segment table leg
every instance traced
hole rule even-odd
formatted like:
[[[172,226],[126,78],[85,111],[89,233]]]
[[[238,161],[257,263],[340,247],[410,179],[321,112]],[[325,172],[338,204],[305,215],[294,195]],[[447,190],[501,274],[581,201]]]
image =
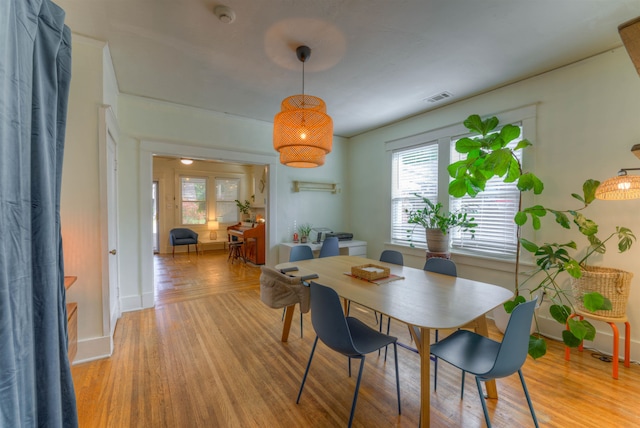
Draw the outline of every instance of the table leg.
[[[286,307],[285,317],[284,319],[282,335],[281,341],[283,342],[287,342],[292,322],[295,306],[296,305],[291,305]]]
[[[421,340],[415,342],[418,347],[421,361],[420,377],[421,387],[421,406],[420,425],[425,428],[430,426],[430,361],[430,329],[422,327],[420,331]]]
[[[489,336],[488,326],[485,315],[479,317],[475,320],[476,326],[476,331],[477,333],[486,337],[490,337]],[[490,380],[485,382],[486,389],[488,398],[493,398],[498,399],[498,394],[495,380]]]

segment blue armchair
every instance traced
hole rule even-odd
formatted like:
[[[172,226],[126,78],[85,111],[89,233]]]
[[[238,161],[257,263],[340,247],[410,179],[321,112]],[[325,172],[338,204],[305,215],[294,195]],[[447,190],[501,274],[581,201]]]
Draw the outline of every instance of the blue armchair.
[[[186,228],[174,228],[169,232],[170,242],[173,248],[172,256],[175,256],[175,246],[183,245],[187,245],[189,254],[189,244],[194,244],[196,247],[196,254],[198,251],[198,234],[190,229]]]

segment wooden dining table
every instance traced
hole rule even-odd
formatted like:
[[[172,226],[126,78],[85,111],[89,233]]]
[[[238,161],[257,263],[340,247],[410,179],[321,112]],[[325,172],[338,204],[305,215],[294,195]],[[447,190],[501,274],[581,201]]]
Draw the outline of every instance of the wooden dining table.
[[[420,337],[428,340],[421,340],[413,333],[414,329],[410,328],[420,354],[421,404],[421,427],[430,427],[430,345],[429,341],[431,329],[453,329],[464,326],[475,320],[476,330],[479,334],[488,335],[488,329],[485,314],[509,299],[514,295],[511,291],[502,287],[473,280],[434,273],[410,267],[391,264],[355,256],[334,256],[279,264],[274,268],[281,269],[295,266],[299,270],[287,273],[291,275],[302,276],[317,274],[316,282],[332,288],[346,301],[351,301],[411,326],[415,326],[420,332]],[[352,266],[361,266],[369,264],[390,268],[390,276],[386,282],[378,283],[368,281],[350,275]],[[287,308],[283,328],[282,341],[287,341],[293,315],[293,306]],[[497,391],[495,381],[488,381],[486,385],[488,397],[497,398]]]

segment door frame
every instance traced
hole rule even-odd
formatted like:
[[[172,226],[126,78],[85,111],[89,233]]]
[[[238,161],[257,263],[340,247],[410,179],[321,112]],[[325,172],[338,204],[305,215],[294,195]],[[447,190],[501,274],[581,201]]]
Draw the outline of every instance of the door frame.
[[[273,218],[272,214],[277,206],[277,172],[278,156],[274,154],[269,154],[235,151],[150,140],[141,140],[139,147],[139,187],[138,191],[140,195],[150,194],[153,179],[153,156],[157,155],[201,159],[213,159],[230,162],[268,166],[267,176],[268,196],[265,211],[267,220],[266,237],[267,248],[271,248],[274,244],[270,242],[276,235],[276,222]],[[155,299],[153,261],[153,239],[151,226],[152,206],[151,198],[141,198],[139,208],[140,242],[139,252],[140,268],[140,308],[150,308],[155,306]],[[269,252],[267,252],[267,263],[269,263]]]

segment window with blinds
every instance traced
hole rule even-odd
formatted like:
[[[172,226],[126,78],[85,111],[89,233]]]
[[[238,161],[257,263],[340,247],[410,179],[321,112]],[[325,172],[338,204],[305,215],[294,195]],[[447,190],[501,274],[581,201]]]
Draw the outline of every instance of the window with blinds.
[[[487,182],[485,189],[474,198],[467,196],[460,198],[449,197],[449,206],[451,211],[463,209],[471,213],[478,225],[473,240],[470,232],[452,231],[451,236],[451,248],[463,249],[501,257],[510,257],[515,256],[517,249],[517,227],[513,220],[518,210],[520,193],[515,183],[504,183],[500,177],[495,177]],[[451,140],[451,163],[458,161],[463,157],[455,151],[455,142],[465,136],[460,136]],[[509,147],[514,148],[522,138],[510,142]],[[521,150],[516,154],[521,157]],[[470,138],[474,135],[465,135]]]
[[[206,193],[207,195],[206,184],[206,178],[192,177],[180,177],[181,191],[181,217],[183,225],[191,225],[206,224],[207,210]]]
[[[393,151],[392,156],[392,211],[391,215],[392,225],[391,235],[392,241],[402,244],[426,244],[425,230],[419,225],[412,231],[415,225],[407,223],[408,216],[406,210],[421,208],[423,204],[422,199],[415,196],[416,193],[437,202],[438,180],[438,145],[436,140],[419,146],[406,148]]]
[[[239,199],[239,192],[240,180],[236,178],[215,178],[216,194],[216,216],[222,223],[235,223],[239,221],[238,208],[234,200]]]

